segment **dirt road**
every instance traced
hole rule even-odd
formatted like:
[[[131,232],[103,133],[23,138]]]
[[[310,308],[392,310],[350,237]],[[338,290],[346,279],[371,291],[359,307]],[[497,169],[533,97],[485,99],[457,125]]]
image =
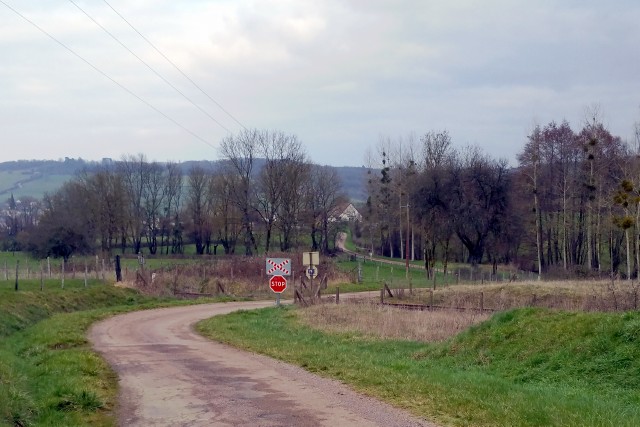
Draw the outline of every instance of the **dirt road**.
[[[114,317],[94,325],[88,335],[94,346],[105,357],[118,374],[120,381],[118,420],[121,426],[391,426],[407,426],[430,425],[378,401],[356,394],[338,382],[318,377],[298,368],[265,357],[244,352],[205,339],[192,331],[193,324],[202,319],[236,310],[269,306],[274,302],[243,302],[239,303],[213,304],[135,312]]]

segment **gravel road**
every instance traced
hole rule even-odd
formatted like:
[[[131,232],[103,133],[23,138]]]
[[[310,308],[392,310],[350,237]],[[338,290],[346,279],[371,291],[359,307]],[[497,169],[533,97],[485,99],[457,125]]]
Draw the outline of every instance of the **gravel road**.
[[[120,383],[118,421],[121,426],[383,426],[433,426],[386,404],[358,394],[336,381],[321,378],[296,367],[265,357],[238,350],[203,338],[191,329],[198,320],[242,309],[250,309],[271,306],[274,302],[235,302],[141,311],[112,317],[93,326],[89,333],[89,338],[97,351],[102,354],[118,374]]]

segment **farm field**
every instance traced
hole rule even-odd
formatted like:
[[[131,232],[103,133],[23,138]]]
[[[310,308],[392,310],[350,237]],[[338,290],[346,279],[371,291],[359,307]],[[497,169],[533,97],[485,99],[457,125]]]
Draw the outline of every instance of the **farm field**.
[[[28,171],[16,171],[10,172],[4,171],[0,171],[0,197],[9,198],[12,193],[16,199],[27,196],[38,199],[42,198],[45,193],[52,193],[56,191],[66,182],[72,179],[73,175],[60,175],[54,174],[38,175],[31,180],[31,173]],[[30,180],[26,182],[22,181]]]

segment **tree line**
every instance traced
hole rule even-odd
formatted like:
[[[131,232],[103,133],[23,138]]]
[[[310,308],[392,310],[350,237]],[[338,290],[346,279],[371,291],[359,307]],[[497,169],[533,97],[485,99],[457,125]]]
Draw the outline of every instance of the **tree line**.
[[[186,244],[193,244],[197,254],[234,253],[252,254],[291,250],[299,246],[328,253],[332,248],[337,224],[331,220],[332,213],[344,199],[340,179],[334,168],[311,164],[300,140],[296,136],[278,131],[247,129],[221,140],[220,149],[222,160],[213,168],[203,163],[195,165],[185,174],[179,164],[149,161],[144,154],[124,156],[121,160],[83,171],[53,194],[48,194],[41,200],[28,198],[18,205],[12,196],[4,219],[5,225],[4,248],[28,250],[39,256],[58,256],[67,258],[73,254],[113,253],[184,254]]]
[[[359,244],[370,252],[394,257],[424,260],[426,270],[432,271],[436,262],[441,262],[446,270],[449,262],[486,263],[512,263],[521,268],[551,277],[610,273],[627,277],[637,277],[640,264],[640,125],[636,125],[635,146],[610,133],[595,115],[576,132],[566,121],[534,126],[518,156],[518,166],[510,167],[506,160],[493,158],[477,147],[455,149],[447,131],[430,131],[423,135],[396,139],[382,138],[376,148],[369,153],[368,199],[363,210],[365,219],[359,234]]]

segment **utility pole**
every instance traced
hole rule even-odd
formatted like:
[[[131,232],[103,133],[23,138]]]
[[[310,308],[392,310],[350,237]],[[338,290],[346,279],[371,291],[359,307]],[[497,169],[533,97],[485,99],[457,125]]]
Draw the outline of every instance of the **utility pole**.
[[[406,274],[407,280],[409,277],[409,250],[410,228],[410,219],[409,210],[410,206],[408,202],[406,206],[407,218],[407,229],[406,233],[405,252]]]
[[[407,225],[405,243],[404,257],[405,259],[405,267],[406,279],[409,280],[409,251],[410,229],[410,217],[409,210],[410,206],[407,200],[407,205],[401,205],[400,208],[406,208],[406,219]],[[400,230],[400,234],[402,237],[402,230]]]

